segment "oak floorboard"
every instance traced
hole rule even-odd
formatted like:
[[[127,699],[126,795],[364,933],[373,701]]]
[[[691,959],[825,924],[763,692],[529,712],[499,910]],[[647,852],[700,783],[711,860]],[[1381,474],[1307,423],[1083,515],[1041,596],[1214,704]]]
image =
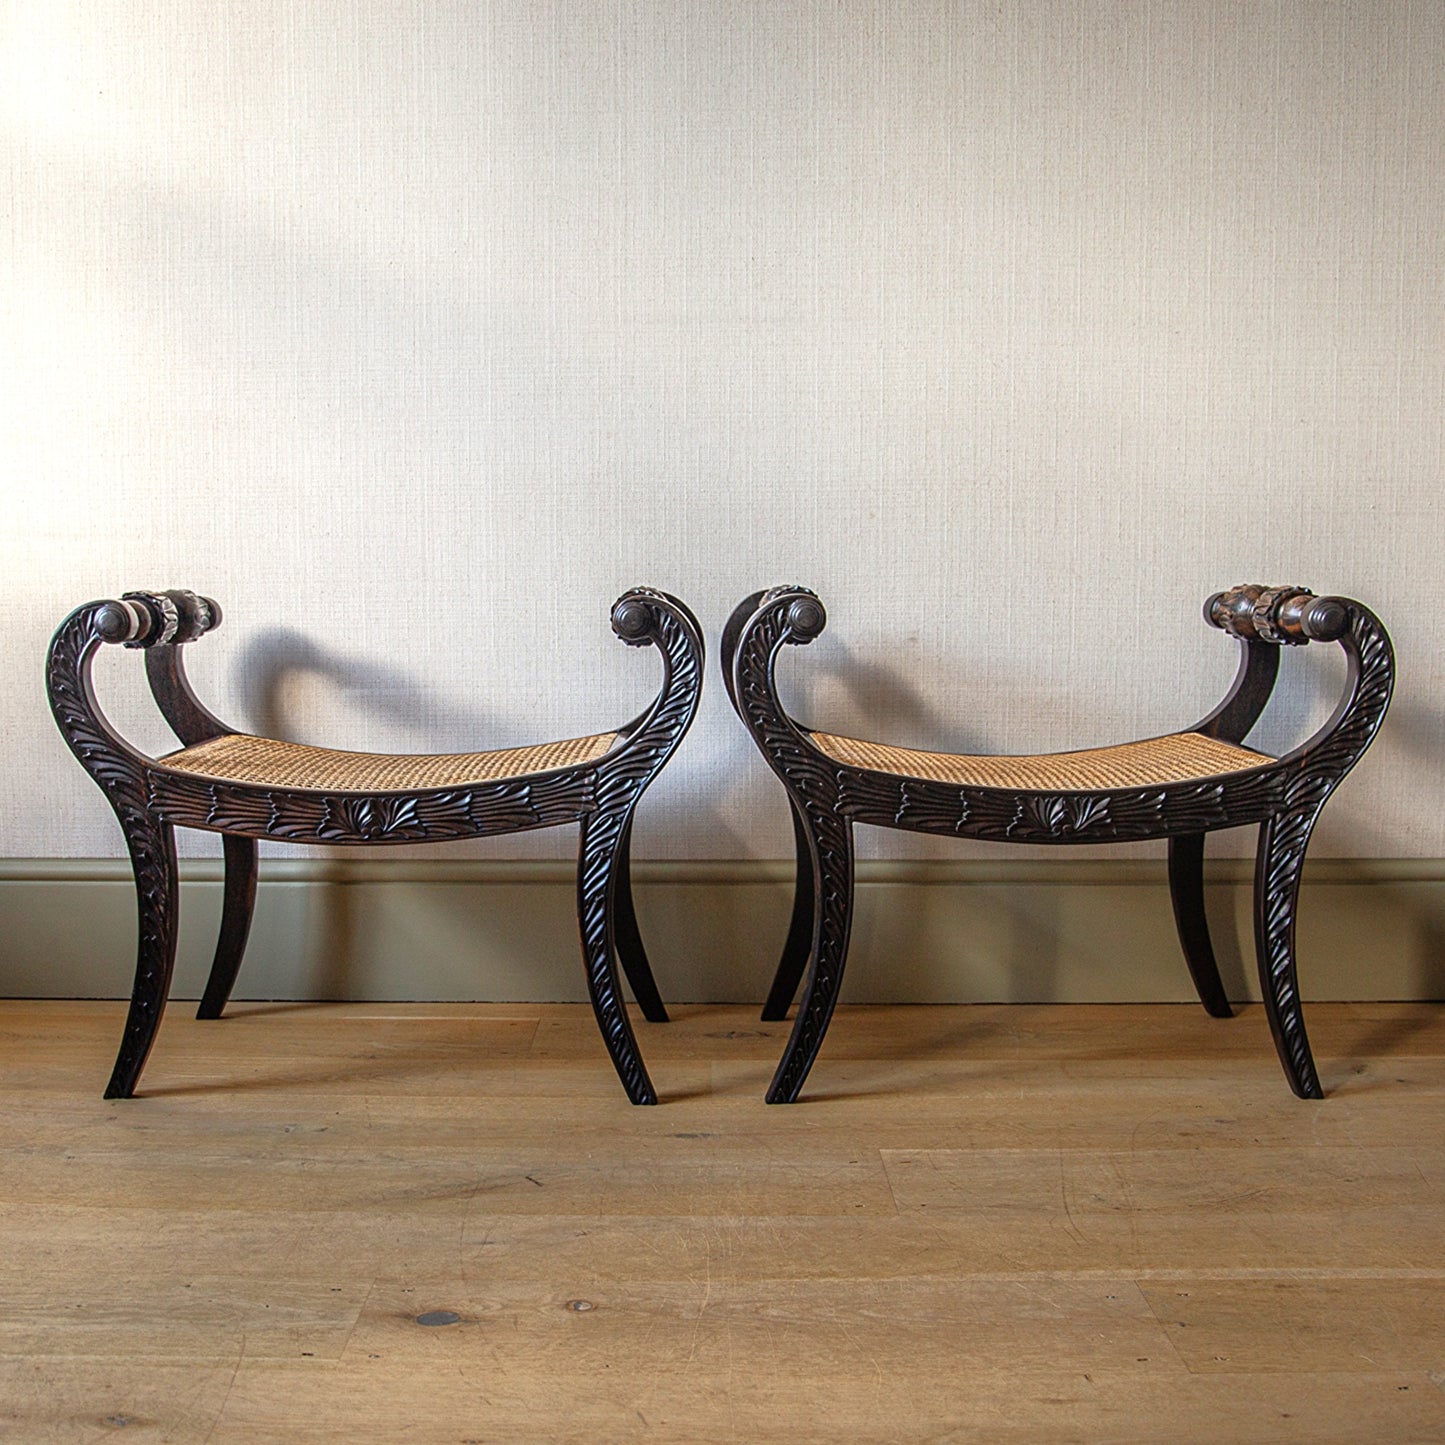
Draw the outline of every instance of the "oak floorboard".
[[[759,1024],[753,1009],[688,1007],[638,1035],[664,1100],[656,1109],[626,1105],[586,1008],[566,1005],[240,1005],[223,1021],[196,1022],[179,1003],[165,1019],[140,1098],[100,1099],[124,1014],[114,1002],[0,1001],[0,1438],[24,1441],[315,1442],[758,1441],[1445,1441],[1445,1009],[1429,1005],[1311,1005],[1308,1019],[1330,1098],[1305,1104],[1286,1090],[1259,1009],[1217,1022],[1186,1006],[841,1008],[802,1105],[770,1109],[760,1099],[788,1026]]]
[[[1439,1314],[1443,1296],[1439,1273],[1422,1271],[1419,1278],[1344,1276],[1317,1278],[1156,1280],[1140,1287],[1180,1358],[1192,1373],[1238,1373],[1242,1364],[1249,1372],[1378,1374],[1382,1358],[1401,1370],[1438,1371],[1442,1361],[1440,1336],[1434,1330],[1419,1330],[1419,1323]]]
[[[179,1290],[225,1262],[229,1278],[241,1282],[269,1276],[284,1258],[287,1281],[347,1290],[357,1257],[387,1261],[392,1269],[434,1276],[451,1268],[501,1283],[532,1281],[544,1272],[563,1298],[606,1286],[710,1276],[733,1282],[761,1279],[797,1282],[927,1278],[1088,1278],[1173,1279],[1182,1271],[1196,1278],[1435,1278],[1445,1255],[1445,1217],[1439,1209],[1359,1208],[1345,1214],[1252,1212],[1183,1222],[1174,1214],[1040,1217],[1026,1212],[911,1211],[898,1215],[551,1215],[490,1213],[481,1199],[455,1211],[401,1209],[341,1212],[223,1209],[164,1210],[49,1206],[0,1206],[0,1232],[11,1252],[0,1266],[0,1297],[25,1296],[33,1269],[56,1272],[48,1298],[84,1298],[83,1290],[123,1291],[137,1272],[173,1278]]]

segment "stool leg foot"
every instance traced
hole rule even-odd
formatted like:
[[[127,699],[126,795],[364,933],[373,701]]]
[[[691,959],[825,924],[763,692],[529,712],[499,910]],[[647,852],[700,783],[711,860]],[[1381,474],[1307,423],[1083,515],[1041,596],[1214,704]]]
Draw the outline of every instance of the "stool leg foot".
[[[1212,946],[1205,909],[1203,879],[1204,833],[1173,836],[1168,845],[1168,874],[1171,898],[1179,939],[1200,1001],[1211,1017],[1230,1018],[1233,1013],[1221,980]]]
[[[1279,1056],[1293,1092],[1301,1098],[1319,1099],[1324,1097],[1305,1030],[1296,972],[1295,927],[1300,879],[1305,853],[1318,809],[1273,817],[1261,825],[1256,865],[1254,905],[1257,961],[1266,1011]]]
[[[632,826],[630,818],[624,829],[615,875],[614,931],[617,954],[638,1005],[645,1018],[651,1022],[669,1022],[668,1013],[658,990],[637,922],[632,891],[630,847]]]
[[[175,958],[178,918],[178,875],[173,828],[138,813],[121,817],[135,876],[138,905],[138,945],[135,981],[119,1053],[105,1093],[105,1098],[131,1098],[152,1046],[167,999]]]
[[[220,931],[211,971],[196,1015],[198,1019],[219,1019],[232,992],[244,955],[254,908],[257,877],[257,843],[251,839],[227,834],[223,839],[225,863],[225,891]]]
[[[579,844],[578,904],[583,956],[591,1002],[603,1039],[629,1099],[636,1104],[655,1104],[658,1099],[637,1047],[619,987],[614,920],[618,877],[623,857],[630,802],[626,811],[592,813],[582,819]]]
[[[796,860],[795,894],[789,930],[768,996],[761,1014],[762,1021],[778,1021],[786,1018],[811,955],[814,920],[814,877],[808,836],[797,805],[793,803],[792,810]]]
[[[838,997],[847,956],[854,886],[852,825],[829,806],[811,805],[799,810],[808,839],[814,881],[812,910],[813,922],[808,976],[793,1030],[766,1096],[768,1103],[795,1103],[821,1045]]]

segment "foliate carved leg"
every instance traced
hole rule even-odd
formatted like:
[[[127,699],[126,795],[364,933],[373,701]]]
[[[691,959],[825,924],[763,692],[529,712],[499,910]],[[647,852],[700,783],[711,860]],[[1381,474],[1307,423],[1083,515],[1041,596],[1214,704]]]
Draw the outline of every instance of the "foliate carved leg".
[[[615,912],[618,879],[625,850],[625,837],[631,802],[629,798],[625,810],[597,812],[584,817],[580,828],[578,898],[582,948],[591,1002],[602,1036],[629,1099],[635,1104],[655,1104],[658,1098],[641,1058],[622,999],[616,963]]]
[[[139,929],[136,977],[121,1045],[105,1098],[131,1097],[155,1038],[168,995],[175,956],[178,920],[178,875],[173,828],[137,813],[122,816],[137,888]]]
[[[1205,909],[1203,880],[1204,834],[1187,834],[1170,838],[1168,852],[1168,874],[1171,898],[1179,939],[1198,995],[1207,1012],[1215,1018],[1230,1018],[1233,1012],[1224,990],[1213,951]]]
[[[807,833],[796,805],[792,811],[797,866],[794,899],[789,929],[773,981],[761,1015],[763,1021],[777,1021],[786,1018],[811,954],[814,923],[814,877]]]
[[[257,845],[254,840],[227,834],[223,839],[225,863],[225,887],[222,918],[217,946],[209,978],[197,1012],[197,1019],[219,1019],[233,990],[243,957],[253,914],[257,879]]]
[[[623,831],[615,876],[614,933],[617,954],[638,1005],[646,1019],[651,1022],[668,1022],[668,1013],[658,990],[637,923],[632,890],[630,846],[632,826],[630,818]]]
[[[813,921],[808,974],[802,1002],[789,1040],[766,1096],[768,1104],[795,1102],[819,1050],[837,1000],[847,956],[853,898],[854,874],[852,827],[848,820],[837,815],[831,805],[813,802],[800,809],[808,842],[813,875]]]
[[[1318,808],[1276,816],[1261,825],[1256,870],[1254,903],[1257,959],[1266,1010],[1279,1056],[1294,1094],[1302,1098],[1321,1099],[1323,1095],[1306,1034],[1297,982],[1295,928],[1302,864]]]

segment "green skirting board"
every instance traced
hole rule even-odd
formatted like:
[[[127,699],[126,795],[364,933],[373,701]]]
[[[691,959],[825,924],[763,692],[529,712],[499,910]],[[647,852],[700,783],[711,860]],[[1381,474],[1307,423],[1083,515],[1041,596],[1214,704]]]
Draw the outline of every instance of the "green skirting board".
[[[392,859],[374,855],[363,859],[263,859],[254,928],[235,998],[282,999],[565,1001],[585,999],[570,863]],[[849,1002],[1115,1002],[1193,1000],[1189,978],[1174,935],[1163,860],[862,862],[853,946],[842,998]],[[1300,988],[1306,1000],[1445,999],[1445,860],[1320,860],[1307,865],[1299,918]],[[635,864],[638,916],[663,995],[676,1003],[762,1000],[788,926],[792,866],[780,862],[698,862]],[[0,995],[15,997],[124,997],[129,993],[135,946],[134,896],[127,863],[116,859],[0,860]],[[1248,861],[1223,858],[1207,863],[1208,903],[1222,973],[1231,998],[1256,999]],[[198,998],[208,969],[221,900],[220,860],[182,861],[182,933],[173,997]]]

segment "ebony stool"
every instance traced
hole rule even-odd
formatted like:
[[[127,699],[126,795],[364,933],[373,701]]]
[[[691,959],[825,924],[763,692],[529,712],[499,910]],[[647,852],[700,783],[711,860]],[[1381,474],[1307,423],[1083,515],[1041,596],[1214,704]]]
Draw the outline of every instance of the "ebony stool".
[[[853,826],[858,823],[965,838],[1052,845],[1167,839],[1171,896],[1180,940],[1199,997],[1210,1015],[1231,1014],[1214,958],[1204,910],[1202,862],[1207,832],[1259,823],[1254,898],[1257,961],[1269,1023],[1290,1087],[1302,1098],[1323,1097],[1305,1030],[1296,980],[1295,925],[1301,869],[1312,829],[1328,797],[1368,747],[1385,714],[1393,684],[1393,655],[1387,632],[1370,610],[1352,599],[1315,596],[1304,588],[1244,586],[1208,599],[1205,620],[1239,640],[1242,656],[1234,686],[1219,707],[1187,731],[1106,748],[1039,756],[970,756],[927,752],[817,732],[789,716],[778,697],[774,664],[784,644],[808,644],[823,631],[827,614],[816,595],[802,587],[783,587],[749,597],[736,608],[723,635],[722,666],[732,704],[789,795],[795,828],[797,882],[791,925],[762,1018],[784,1019],[805,970],[808,977],[795,1025],[766,1098],[773,1103],[795,1101],[821,1046],[838,994],[847,955],[853,900]],[[1273,691],[1282,647],[1337,640],[1349,661],[1344,694],[1330,719],[1305,743],[1276,759],[1242,745]]]
[[[72,751],[105,793],[120,822],[133,866],[139,902],[139,946],[132,1002],[106,1097],[131,1097],[154,1039],[168,995],[176,948],[178,884],[174,829],[183,825],[224,835],[225,889],[220,938],[198,1017],[219,1018],[231,992],[244,951],[255,898],[258,839],[329,845],[432,843],[579,823],[578,910],[584,963],[592,1006],[612,1061],[632,1103],[657,1102],[621,997],[616,964],[620,962],[646,1019],[667,1020],[634,918],[628,851],[634,807],[690,726],[700,693],[703,645],[696,621],[683,603],[661,592],[634,588],[613,605],[612,628],[630,646],[656,646],[663,664],[662,690],[642,716],[614,731],[501,751],[429,756],[346,753],[242,734],[219,721],[198,701],[185,676],[181,649],[220,624],[217,604],[187,591],[135,592],[81,606],[59,627],[48,652],[47,683],[53,713]],[[90,678],[92,659],[102,642],[143,649],[152,694],[183,748],[159,759],[145,756],[117,735],[97,705]]]

